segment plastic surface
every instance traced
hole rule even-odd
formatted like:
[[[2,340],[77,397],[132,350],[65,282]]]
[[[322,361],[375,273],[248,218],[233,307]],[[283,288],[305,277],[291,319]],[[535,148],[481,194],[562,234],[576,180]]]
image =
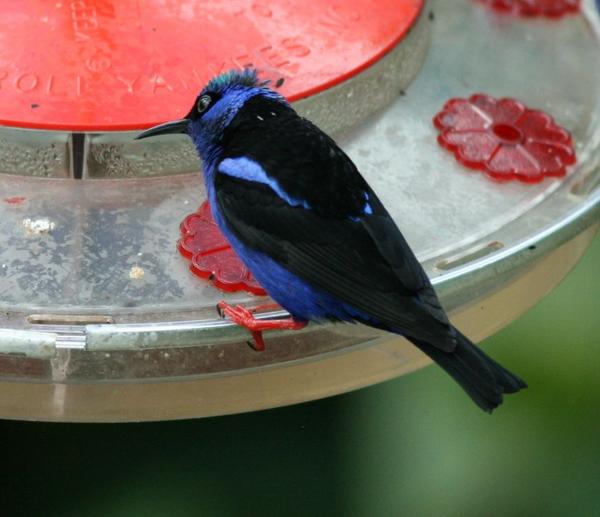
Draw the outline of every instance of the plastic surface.
[[[209,204],[206,200],[196,212],[187,216],[180,225],[181,238],[178,243],[178,249],[183,256],[191,260],[190,269],[197,276],[211,281],[215,287],[227,292],[234,292],[243,290],[256,295],[266,295],[265,291],[239,259],[232,249],[212,218]]]
[[[446,103],[443,110],[432,120],[441,133],[437,138],[441,145],[453,152],[458,161],[469,168],[482,170],[491,177],[501,181],[515,179],[530,183],[540,182],[547,176],[565,176],[567,165],[572,165],[577,162],[571,134],[566,130],[556,125],[552,117],[546,113],[529,109],[517,100],[504,98],[500,99],[477,93],[467,99],[455,98]]]
[[[497,11],[511,13],[527,17],[531,17],[542,16],[552,18],[559,18],[565,15],[576,13],[580,10],[580,0],[477,0],[480,2],[486,4],[493,9]]]
[[[425,0],[350,0],[333,4],[317,0],[280,0],[267,2],[244,0],[203,2],[192,0],[174,2],[126,0],[115,2],[49,2],[42,0],[27,2],[11,2],[4,0],[0,5],[0,124],[23,127],[77,130],[112,130],[137,129],[186,115],[200,87],[217,72],[252,64],[276,81],[283,79],[281,91],[292,100],[303,98],[330,87],[360,72],[393,48],[414,25]]]

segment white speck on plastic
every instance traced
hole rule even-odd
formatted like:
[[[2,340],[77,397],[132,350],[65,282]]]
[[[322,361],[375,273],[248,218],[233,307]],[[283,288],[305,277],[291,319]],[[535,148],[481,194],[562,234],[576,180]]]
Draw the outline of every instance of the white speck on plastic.
[[[49,233],[51,231],[56,227],[56,224],[47,218],[40,218],[36,219],[26,218],[21,222],[27,235],[35,236]]]

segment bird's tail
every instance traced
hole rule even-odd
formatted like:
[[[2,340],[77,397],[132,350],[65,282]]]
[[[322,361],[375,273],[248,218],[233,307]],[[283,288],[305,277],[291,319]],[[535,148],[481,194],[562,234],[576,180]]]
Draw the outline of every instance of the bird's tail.
[[[456,348],[451,352],[445,352],[440,349],[421,341],[413,341],[417,346],[454,378],[457,383],[461,386],[479,407],[490,413],[503,402],[503,394],[514,393],[527,387],[526,383],[516,375],[510,372],[488,356],[459,331],[455,329],[458,342]]]

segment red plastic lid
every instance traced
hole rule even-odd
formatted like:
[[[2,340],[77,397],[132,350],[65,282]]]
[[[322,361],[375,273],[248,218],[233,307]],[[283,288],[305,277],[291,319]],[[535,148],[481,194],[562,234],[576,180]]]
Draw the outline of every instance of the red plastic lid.
[[[345,0],[332,3],[324,0],[277,1],[226,0],[206,2],[198,0],[33,0],[26,2],[1,2],[0,14],[0,124],[20,127],[71,130],[119,130],[144,128],[186,114],[200,88],[216,73],[251,64],[270,77],[286,79],[280,90],[293,101],[308,96],[339,83],[373,63],[398,43],[414,24],[423,6],[424,0]]]

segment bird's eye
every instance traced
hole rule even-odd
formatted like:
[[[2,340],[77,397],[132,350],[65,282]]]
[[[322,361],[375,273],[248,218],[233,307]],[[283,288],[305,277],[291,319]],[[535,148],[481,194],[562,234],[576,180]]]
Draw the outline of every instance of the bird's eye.
[[[204,95],[199,98],[197,105],[197,110],[199,114],[200,114],[207,110],[207,109],[210,105],[212,101],[211,97],[208,95]]]

